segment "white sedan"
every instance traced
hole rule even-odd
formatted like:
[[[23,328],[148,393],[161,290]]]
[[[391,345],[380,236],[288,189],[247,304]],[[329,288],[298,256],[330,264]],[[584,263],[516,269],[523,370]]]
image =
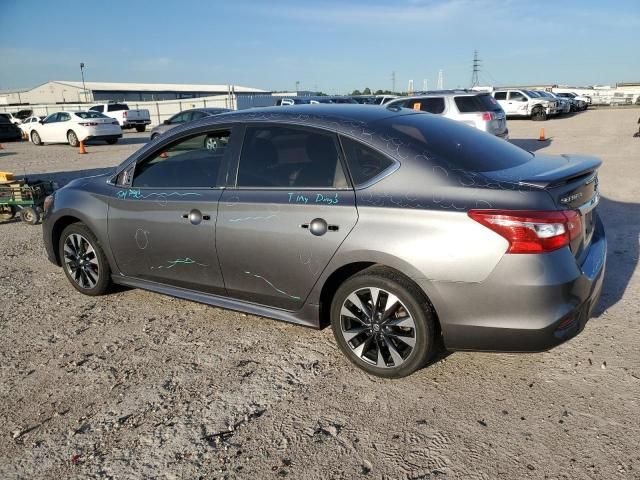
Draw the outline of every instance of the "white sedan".
[[[81,141],[94,140],[104,140],[109,144],[115,144],[122,135],[122,131],[117,121],[98,112],[92,111],[62,111],[51,114],[31,128],[30,139],[35,145],[41,145],[45,143],[67,143],[75,148]]]
[[[31,116],[22,121],[19,127],[27,137],[29,137],[32,129],[39,124],[39,122],[45,118],[44,116],[40,117],[36,116]]]

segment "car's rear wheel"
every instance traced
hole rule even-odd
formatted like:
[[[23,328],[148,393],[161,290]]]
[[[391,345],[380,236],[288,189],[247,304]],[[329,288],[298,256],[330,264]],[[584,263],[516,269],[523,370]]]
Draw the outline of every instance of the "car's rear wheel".
[[[34,145],[41,146],[42,144],[41,138],[38,133],[37,131],[32,131],[31,136],[31,140]]]
[[[69,145],[73,147],[77,147],[79,146],[79,142],[78,138],[76,134],[73,130],[71,130],[67,133],[67,137]]]
[[[151,135],[150,140],[153,141],[160,135],[157,133],[155,133]]]
[[[106,140],[106,143],[110,145],[116,144],[118,141],[117,137],[116,139],[110,139]]]
[[[435,315],[425,295],[411,282],[392,270],[382,267],[372,267],[350,278],[339,287],[333,299],[331,309],[331,322],[334,335],[340,348],[352,363],[369,373],[380,377],[397,378],[411,374],[426,364],[434,349]]]
[[[146,130],[146,126],[137,126],[136,129],[137,132],[144,132]]]
[[[111,276],[110,267],[102,249],[95,235],[83,223],[76,223],[68,226],[64,229],[59,240],[59,254],[65,274],[73,286],[81,293],[92,296],[103,295],[111,285]]]
[[[532,112],[531,117],[532,120],[537,121],[543,121],[547,120],[547,115],[545,109],[542,107],[535,107]]]

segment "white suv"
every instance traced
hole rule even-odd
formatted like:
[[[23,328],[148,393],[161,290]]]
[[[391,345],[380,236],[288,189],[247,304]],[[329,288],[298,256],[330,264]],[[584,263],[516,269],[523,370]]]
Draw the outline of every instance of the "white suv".
[[[445,91],[433,91],[417,96],[397,98],[382,105],[386,108],[393,107],[403,107],[440,115],[466,124],[504,139],[508,139],[508,130],[506,124],[506,115],[502,108],[489,93],[464,90],[449,90]]]
[[[502,107],[507,116],[515,116],[528,117],[533,120],[542,121],[547,119],[547,117],[556,113],[557,105],[555,101],[550,100],[539,97],[526,90],[518,89],[501,89],[493,92],[493,96]]]

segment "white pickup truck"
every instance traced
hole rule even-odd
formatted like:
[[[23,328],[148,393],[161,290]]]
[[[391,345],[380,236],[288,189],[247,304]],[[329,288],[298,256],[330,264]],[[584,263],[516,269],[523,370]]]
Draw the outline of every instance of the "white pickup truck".
[[[97,111],[117,120],[122,129],[134,128],[139,132],[145,132],[146,126],[151,123],[149,110],[145,109],[137,109],[133,110],[129,109],[128,105],[123,103],[106,103],[93,106],[88,110]]]
[[[531,118],[532,120],[543,121],[547,119],[547,117],[556,113],[557,105],[556,101],[551,100],[538,97],[527,90],[519,89],[501,89],[493,91],[493,95],[495,99],[500,105],[508,117],[522,116]]]

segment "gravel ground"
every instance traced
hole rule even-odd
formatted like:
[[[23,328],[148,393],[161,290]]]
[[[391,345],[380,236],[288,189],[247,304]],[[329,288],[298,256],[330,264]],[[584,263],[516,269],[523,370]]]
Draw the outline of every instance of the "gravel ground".
[[[522,355],[454,353],[403,380],[389,381],[370,377],[350,365],[338,350],[328,329],[318,331],[136,290],[123,289],[102,298],[80,296],[44,255],[40,228],[16,222],[0,224],[0,478],[361,478],[570,479],[640,478],[640,356],[638,259],[640,223],[640,139],[632,138],[640,111],[611,109],[587,112],[542,123],[510,120],[512,142],[549,153],[581,153],[601,156],[602,211],[609,239],[609,261],[602,299],[596,315],[580,336],[548,353]],[[68,146],[35,146],[25,143],[8,143],[0,153],[0,169],[52,178],[61,182],[117,164],[144,143],[146,136],[128,133],[118,146],[88,145],[89,154],[82,156]],[[542,126],[549,140],[535,141]]]

